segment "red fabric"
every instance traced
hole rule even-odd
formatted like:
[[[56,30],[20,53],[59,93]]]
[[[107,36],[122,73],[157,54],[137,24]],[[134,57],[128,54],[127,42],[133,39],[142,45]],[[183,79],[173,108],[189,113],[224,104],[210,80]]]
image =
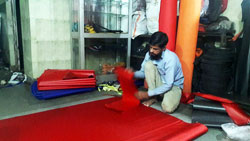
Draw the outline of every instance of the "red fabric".
[[[3,141],[100,141],[102,140],[109,141],[132,140],[130,141],[159,140],[168,140],[172,141],[187,140],[191,140],[207,132],[207,127],[201,124],[197,123],[192,124],[186,123],[179,119],[151,108],[141,105],[128,111],[120,113],[105,108],[104,104],[116,101],[118,100],[114,98],[103,100],[77,105],[43,112],[39,113],[2,120],[0,120],[0,140]]]
[[[39,84],[39,86],[50,86],[54,85],[55,86],[74,85],[74,86],[79,85],[85,85],[89,84],[94,85],[96,84],[96,79],[94,78],[86,78],[82,79],[75,79],[73,82],[71,78],[69,81],[69,79],[61,81],[49,81],[43,82],[42,80]]]
[[[222,103],[222,105],[226,110],[228,114],[231,118],[232,120],[233,118],[234,123],[238,125],[245,125],[250,124],[250,116],[245,113],[236,103]]]
[[[44,91],[42,90],[56,90],[65,89],[69,89],[84,88],[93,88],[97,86],[94,85],[80,85],[76,86],[43,86],[38,88],[38,90]]]
[[[86,71],[80,70],[76,71],[70,71],[67,73],[66,74],[63,78],[64,80],[71,79],[77,79],[86,78],[90,78],[93,77],[91,78],[95,77],[94,71],[90,71],[90,73],[88,69],[87,71],[85,70]]]
[[[190,103],[194,101],[194,97],[197,96],[203,97],[203,98],[215,101],[221,102],[222,106],[224,107],[227,112],[229,116],[234,122],[235,124],[240,125],[245,125],[250,124],[250,116],[245,113],[237,104],[230,100],[223,98],[215,96],[209,94],[199,93],[183,93],[182,96],[181,102],[184,103]]]
[[[169,41],[166,48],[174,52],[175,50],[176,33],[177,15],[177,0],[162,0],[161,2],[159,18],[159,31],[161,31],[167,34],[169,39]]]
[[[199,24],[199,28],[198,31],[201,32],[206,32],[205,26],[201,24]]]
[[[137,107],[140,103],[140,101],[133,95],[138,91],[134,83],[133,77],[134,75],[134,73],[126,71],[124,68],[119,68],[121,67],[117,68],[116,68],[115,72],[117,76],[117,78],[120,83],[120,85],[123,91],[122,98],[121,100],[111,103],[105,105],[107,108],[112,109],[118,111],[126,111],[132,108],[133,108]]]
[[[80,88],[84,88],[95,87],[96,85],[95,73],[94,70],[66,70],[48,69],[50,70],[45,70],[43,74],[38,78],[38,90],[48,90],[65,89]]]
[[[194,100],[195,95],[191,93],[182,92],[182,96],[180,101],[183,103],[188,104],[193,102]]]
[[[49,70],[45,70],[43,74],[38,78],[39,84],[41,80],[42,81],[44,82],[51,81],[57,81],[62,80],[68,77],[69,73],[74,73],[72,74],[76,77],[83,78],[95,77],[94,70],[63,70],[51,69],[47,69]]]
[[[226,9],[228,4],[228,0],[222,0],[222,4],[221,13],[223,13]]]

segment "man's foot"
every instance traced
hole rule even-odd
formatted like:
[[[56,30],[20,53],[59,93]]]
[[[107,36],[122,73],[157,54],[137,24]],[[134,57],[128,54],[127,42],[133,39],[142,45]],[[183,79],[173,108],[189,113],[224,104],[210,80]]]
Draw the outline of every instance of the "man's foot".
[[[142,102],[142,104],[148,107],[150,106],[156,102],[157,102],[157,99],[153,98],[152,99],[146,100]]]

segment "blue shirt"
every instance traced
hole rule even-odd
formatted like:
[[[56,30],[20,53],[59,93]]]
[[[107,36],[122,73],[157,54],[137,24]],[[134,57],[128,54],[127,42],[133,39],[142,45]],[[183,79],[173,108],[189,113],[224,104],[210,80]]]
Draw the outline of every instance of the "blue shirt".
[[[145,78],[144,67],[145,63],[150,60],[151,61],[155,64],[160,75],[163,85],[156,88],[148,91],[148,95],[151,96],[157,95],[165,93],[170,90],[173,86],[177,86],[183,89],[183,86],[184,78],[181,66],[181,64],[178,57],[175,53],[170,51],[166,49],[166,50],[162,52],[162,55],[160,59],[158,60],[151,60],[150,57],[149,52],[147,52],[143,61],[141,65],[141,69],[140,70],[135,72],[134,77],[137,78]]]

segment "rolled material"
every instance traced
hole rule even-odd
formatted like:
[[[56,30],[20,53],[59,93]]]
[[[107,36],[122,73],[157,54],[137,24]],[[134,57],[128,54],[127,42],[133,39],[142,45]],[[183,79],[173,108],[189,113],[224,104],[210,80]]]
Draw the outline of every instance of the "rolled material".
[[[176,28],[177,14],[177,0],[161,0],[160,12],[159,19],[159,31],[166,33],[168,35],[169,41],[166,48],[172,51],[175,51],[176,32]]]
[[[184,75],[184,87],[183,92],[186,93],[191,93],[192,80],[193,70],[193,64],[195,57],[195,52],[197,43],[198,31],[200,15],[201,5],[202,1],[200,0],[182,0],[180,4],[180,13],[178,26],[177,35],[176,49],[175,51],[179,58],[181,62]]]
[[[207,126],[212,127],[219,127],[223,124],[228,123],[233,123],[233,122],[229,116],[225,113],[215,112],[211,112],[199,110],[193,110],[192,117],[192,123],[198,123],[196,122],[204,124]]]
[[[239,104],[237,104],[230,100],[223,98],[207,94],[199,93],[193,93],[194,95],[202,97],[206,99],[213,100],[219,102],[221,102],[222,105],[225,109],[230,118],[232,119],[235,124],[240,125],[245,125],[250,124],[250,115],[249,115],[242,110],[238,105]]]
[[[206,111],[211,112],[227,113],[226,112],[226,111],[224,107],[222,107],[221,103],[216,101],[209,100],[201,97],[195,97],[195,99],[193,103],[193,109],[198,110]]]
[[[96,87],[96,76],[94,70],[75,70],[67,69],[69,70],[57,69],[47,69],[49,70],[45,70],[43,74],[36,80],[38,80],[37,84],[38,90],[52,90],[65,89],[84,88],[91,88]]]

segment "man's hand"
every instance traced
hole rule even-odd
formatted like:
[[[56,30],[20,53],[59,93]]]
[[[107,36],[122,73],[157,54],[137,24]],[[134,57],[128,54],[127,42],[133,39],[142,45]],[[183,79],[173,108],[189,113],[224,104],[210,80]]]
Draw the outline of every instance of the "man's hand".
[[[144,100],[149,98],[148,93],[143,91],[139,91],[135,93],[135,97],[139,100]]]
[[[133,73],[134,72],[132,68],[127,68],[126,71],[130,73]]]

